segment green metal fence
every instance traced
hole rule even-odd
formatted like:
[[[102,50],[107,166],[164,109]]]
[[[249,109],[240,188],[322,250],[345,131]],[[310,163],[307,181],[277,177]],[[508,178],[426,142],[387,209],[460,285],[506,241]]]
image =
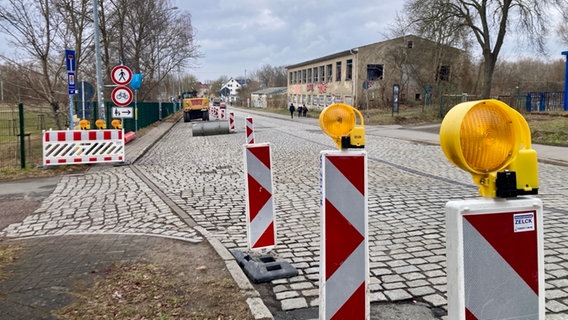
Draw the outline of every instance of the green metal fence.
[[[0,168],[30,168],[41,166],[43,157],[42,150],[42,130],[57,129],[51,108],[47,106],[35,105],[21,105],[21,110],[18,103],[0,105]],[[140,130],[168,117],[179,110],[179,104],[167,102],[144,102],[131,107],[137,112],[133,117],[123,119],[123,126],[126,132]],[[96,102],[92,102],[87,105],[76,103],[74,112],[79,118],[83,118],[83,113],[86,119],[91,119],[91,129],[96,129],[95,123],[96,119],[95,115],[99,114]],[[111,128],[112,114],[112,104],[107,102],[105,110],[107,128]],[[62,111],[60,124],[67,124],[68,114]]]
[[[42,131],[54,126],[53,118],[50,114],[50,109],[41,107],[36,105],[26,105],[14,103],[8,104],[0,105],[0,168],[18,168],[33,167],[41,164],[42,158],[42,142],[41,135]]]

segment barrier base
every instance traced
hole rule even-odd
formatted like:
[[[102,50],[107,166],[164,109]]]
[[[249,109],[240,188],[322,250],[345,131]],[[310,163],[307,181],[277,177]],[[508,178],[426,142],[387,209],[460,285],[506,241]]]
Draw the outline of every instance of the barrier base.
[[[231,252],[249,279],[256,283],[268,282],[277,279],[287,278],[297,276],[298,272],[290,263],[282,261],[277,261],[271,256],[267,254],[263,254],[254,256],[243,252],[239,250],[232,250]]]

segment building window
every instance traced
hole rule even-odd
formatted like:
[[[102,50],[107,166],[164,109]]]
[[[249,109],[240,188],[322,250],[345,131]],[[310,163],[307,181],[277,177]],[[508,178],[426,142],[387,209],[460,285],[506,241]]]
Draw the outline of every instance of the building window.
[[[320,82],[325,82],[325,72],[324,68],[325,68],[324,66],[320,66],[319,68]]]
[[[313,82],[312,75],[312,70],[310,67],[307,71],[307,83],[311,83]]]
[[[367,80],[373,81],[378,80],[382,80],[384,75],[383,72],[384,72],[382,64],[368,64],[367,67]]]
[[[408,49],[412,49],[414,46],[414,45],[413,41],[408,41],[407,43],[407,47]]]
[[[341,61],[337,61],[336,64],[336,75],[335,80],[337,81],[341,81],[341,73],[342,63]]]
[[[293,84],[293,72],[289,72],[289,83],[292,84]]]
[[[346,59],[346,80],[352,80],[352,73],[353,65],[353,61],[352,59],[348,59],[347,61]]]
[[[307,73],[305,68],[303,71],[302,69],[302,81],[300,82],[305,83],[306,83],[307,77]]]
[[[326,82],[331,82],[332,80],[332,64],[328,64],[327,66],[326,64]]]
[[[317,82],[315,83],[319,82],[318,69],[316,66],[314,69],[313,67],[313,82]]]
[[[437,81],[449,81],[450,77],[450,66],[446,65],[441,65],[443,66],[440,66],[437,76]]]

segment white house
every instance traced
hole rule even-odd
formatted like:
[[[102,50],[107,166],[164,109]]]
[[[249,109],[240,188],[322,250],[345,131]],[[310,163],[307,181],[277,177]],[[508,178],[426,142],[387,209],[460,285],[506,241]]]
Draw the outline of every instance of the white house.
[[[245,83],[245,79],[235,79],[231,78],[228,82],[223,85],[220,91],[220,95],[226,98],[230,101],[235,101],[238,91],[244,84]]]

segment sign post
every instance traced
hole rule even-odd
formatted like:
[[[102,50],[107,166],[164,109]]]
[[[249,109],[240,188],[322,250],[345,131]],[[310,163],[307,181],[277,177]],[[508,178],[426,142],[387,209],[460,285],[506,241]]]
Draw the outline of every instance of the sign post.
[[[131,89],[126,86],[131,82],[133,76],[132,72],[130,68],[126,66],[121,64],[114,67],[111,71],[111,78],[113,82],[118,86],[113,89],[111,94],[111,98],[113,103],[118,107],[125,107],[129,105],[133,100],[133,93]],[[119,118],[130,118],[134,116],[132,108],[126,108],[122,110],[124,108],[112,108],[112,116]]]
[[[69,127],[71,130],[74,126],[73,119],[73,95],[75,94],[76,84],[75,78],[76,60],[75,51],[67,49],[65,52],[65,57],[68,82],[69,106]]]

